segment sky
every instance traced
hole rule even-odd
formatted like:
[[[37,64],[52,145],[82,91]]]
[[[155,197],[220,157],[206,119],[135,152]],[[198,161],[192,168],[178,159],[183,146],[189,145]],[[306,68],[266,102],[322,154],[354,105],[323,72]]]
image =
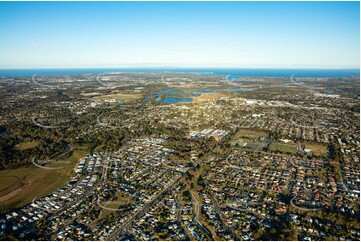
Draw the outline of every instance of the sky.
[[[115,67],[220,67],[257,68],[360,68],[360,2],[0,2],[0,68],[78,68]]]

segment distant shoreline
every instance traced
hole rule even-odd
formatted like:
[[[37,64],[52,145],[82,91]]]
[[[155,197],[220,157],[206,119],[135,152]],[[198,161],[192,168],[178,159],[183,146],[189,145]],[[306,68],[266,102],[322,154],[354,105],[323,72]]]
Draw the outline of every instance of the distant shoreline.
[[[360,77],[360,69],[296,69],[298,68],[290,69],[285,69],[277,68],[273,69],[269,68],[61,68],[57,69],[53,69],[0,69],[0,77],[30,77],[35,74],[38,76],[50,76],[73,75],[91,75],[105,73],[116,73],[114,72],[131,73],[188,73],[192,74],[196,73],[201,76],[227,76],[239,78],[240,77],[289,77],[295,73],[295,78],[300,77],[307,78],[335,78]]]

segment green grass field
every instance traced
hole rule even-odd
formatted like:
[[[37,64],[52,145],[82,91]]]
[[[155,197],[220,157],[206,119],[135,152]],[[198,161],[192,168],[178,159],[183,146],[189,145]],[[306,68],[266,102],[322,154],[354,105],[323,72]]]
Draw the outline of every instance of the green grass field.
[[[63,157],[64,160],[69,161],[69,163],[60,164],[58,163],[46,165],[49,167],[57,167],[61,166],[61,169],[44,169],[36,167],[20,168],[0,171],[0,212],[10,208],[20,207],[25,205],[31,203],[34,198],[39,198],[47,195],[64,184],[69,180],[75,165],[89,150],[84,149],[78,149],[70,152],[68,158]]]
[[[76,150],[71,151],[70,157],[66,159],[73,163],[77,162],[88,153],[88,151],[85,147],[85,149],[81,148],[79,148]]]
[[[241,129],[243,130],[240,130],[234,135],[233,140],[235,140],[242,137],[244,138],[251,139],[257,139],[263,136],[268,137],[268,134],[264,132],[260,131],[256,131],[245,129]]]
[[[233,146],[236,146],[237,144],[241,147],[248,142],[237,140],[239,141],[234,141],[230,144]]]
[[[108,203],[106,202],[101,202],[100,205],[103,206],[101,218],[104,218],[114,212],[116,211],[112,210],[113,209],[117,209],[121,207],[121,206],[125,208],[125,205],[128,203],[132,204],[134,202],[133,198],[125,194],[118,192],[116,193],[117,199],[114,201],[112,201]]]
[[[50,193],[57,188],[64,184],[69,178],[69,176],[66,171],[62,169],[50,170],[39,168],[21,168],[17,169],[0,171],[1,188],[0,195],[0,211],[3,211],[8,208],[19,207],[23,206],[31,202],[35,198],[44,196]]]
[[[284,153],[295,153],[296,151],[296,146],[292,145],[290,145],[279,143],[272,143],[269,147],[268,149],[271,151],[278,151]]]
[[[16,145],[15,148],[16,149],[22,151],[22,150],[31,149],[37,147],[40,143],[40,141],[33,141],[31,142],[24,142]]]

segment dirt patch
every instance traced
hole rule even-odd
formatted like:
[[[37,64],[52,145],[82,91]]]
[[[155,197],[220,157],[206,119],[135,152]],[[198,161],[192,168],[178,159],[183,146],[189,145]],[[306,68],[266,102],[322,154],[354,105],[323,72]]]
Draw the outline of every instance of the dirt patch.
[[[3,202],[4,202],[12,198],[17,195],[24,189],[30,185],[32,183],[26,183],[22,185],[20,186],[22,187],[17,188],[17,189],[10,192],[0,197],[0,203]]]
[[[14,176],[0,176],[0,197],[3,195],[8,193],[9,191],[7,190],[12,190],[16,189],[21,185],[21,181],[18,177]]]

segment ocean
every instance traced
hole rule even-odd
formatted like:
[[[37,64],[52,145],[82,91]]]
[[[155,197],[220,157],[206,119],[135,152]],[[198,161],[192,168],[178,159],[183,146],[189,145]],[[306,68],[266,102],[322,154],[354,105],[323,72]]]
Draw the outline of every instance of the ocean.
[[[163,73],[172,72],[177,72],[196,73],[197,75],[210,76],[229,76],[228,80],[230,80],[241,77],[289,77],[295,73],[294,77],[315,77],[313,78],[322,77],[347,77],[360,76],[360,69],[276,69],[254,68],[180,68],[90,68],[76,68],[72,69],[0,69],[0,77],[30,77],[35,74],[38,76],[72,75],[81,74],[99,74],[113,72],[165,72]]]

